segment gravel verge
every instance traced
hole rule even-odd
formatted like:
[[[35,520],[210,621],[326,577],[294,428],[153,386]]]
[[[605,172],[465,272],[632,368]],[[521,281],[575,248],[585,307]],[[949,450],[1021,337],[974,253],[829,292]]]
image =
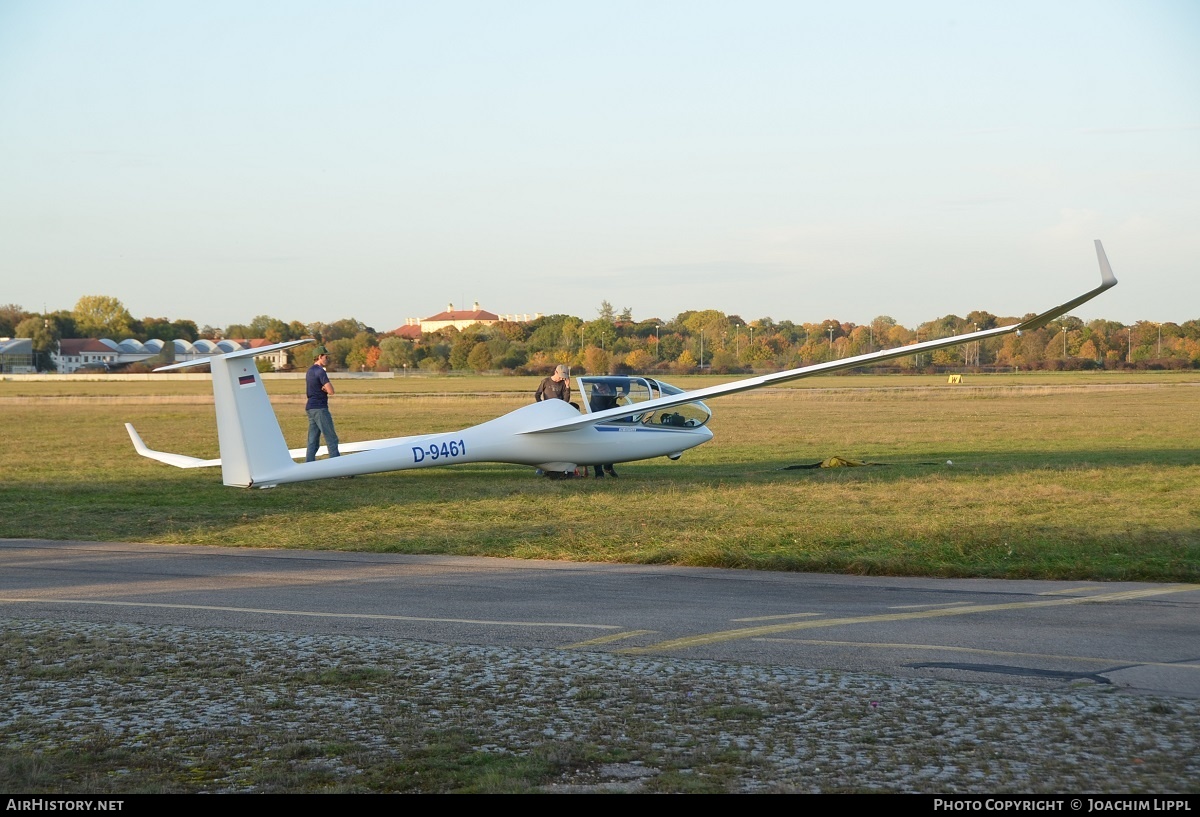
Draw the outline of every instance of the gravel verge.
[[[60,793],[350,791],[616,791],[1061,793],[1200,792],[1200,700],[1125,695],[1090,685],[1059,691],[593,652],[460,646],[365,637],[222,631],[9,618],[1,634],[0,790]]]

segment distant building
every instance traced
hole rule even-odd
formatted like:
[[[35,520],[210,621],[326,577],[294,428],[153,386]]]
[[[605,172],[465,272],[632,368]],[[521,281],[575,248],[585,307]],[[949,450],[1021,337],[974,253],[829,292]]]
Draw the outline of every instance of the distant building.
[[[60,339],[58,353],[50,355],[59,373],[72,373],[83,367],[115,369],[129,364],[143,362],[161,354],[166,342],[154,338],[143,343],[135,339],[127,339],[117,342],[107,338],[95,339]],[[223,353],[270,345],[270,341],[263,339],[240,340],[228,339],[217,341],[203,339],[193,342],[177,339],[169,342],[174,346],[174,360],[179,363]],[[261,357],[270,361],[276,370],[288,367],[287,350],[277,350]]]
[[[32,373],[36,371],[31,338],[0,338],[0,373]]]
[[[488,326],[501,320],[497,314],[481,309],[478,302],[474,302],[472,310],[455,310],[452,304],[448,304],[446,311],[420,320],[421,332],[432,332],[449,327],[453,327],[460,330],[476,324]]]
[[[417,318],[408,318],[403,326],[399,327],[391,332],[391,334],[397,336],[410,340],[419,340],[422,334],[421,321]]]
[[[490,326],[500,321],[529,322],[541,317],[541,313],[517,315],[500,315],[481,309],[479,303],[475,301],[471,310],[455,310],[451,302],[445,311],[423,319],[408,318],[403,326],[392,331],[393,335],[413,340],[419,339],[422,333],[434,332],[449,327],[462,330],[474,325]]]
[[[60,339],[58,353],[51,353],[51,359],[59,373],[71,373],[85,366],[98,369],[108,368],[116,364],[120,356],[120,352],[116,343],[108,339],[70,339]]]

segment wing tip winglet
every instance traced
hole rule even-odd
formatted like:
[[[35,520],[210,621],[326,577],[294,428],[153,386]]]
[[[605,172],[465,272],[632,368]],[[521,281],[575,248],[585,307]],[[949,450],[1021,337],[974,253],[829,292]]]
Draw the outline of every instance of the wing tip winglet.
[[[1113,272],[1100,239],[1095,239],[1094,242],[1101,271],[1102,281],[1102,286],[1106,289],[1117,284],[1117,280]]]
[[[1094,298],[1117,284],[1117,280],[1112,271],[1100,240],[1094,240],[1101,271],[1102,281],[1099,286],[1053,309],[1022,322],[1016,326],[1016,331],[1021,332],[1040,328]]]

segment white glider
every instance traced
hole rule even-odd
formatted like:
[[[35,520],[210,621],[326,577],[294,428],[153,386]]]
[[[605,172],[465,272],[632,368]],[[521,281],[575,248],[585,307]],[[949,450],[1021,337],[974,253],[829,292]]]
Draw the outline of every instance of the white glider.
[[[280,349],[314,342],[308,338],[161,367],[161,371],[206,364],[211,366],[221,459],[202,459],[149,449],[130,423],[125,425],[138,454],[181,468],[221,466],[225,485],[264,488],[286,483],[390,471],[479,462],[499,462],[534,466],[548,472],[569,472],[579,465],[626,462],[664,456],[673,459],[713,437],[706,425],[711,413],[702,400],[998,336],[1040,328],[1117,284],[1099,239],[1095,241],[1102,283],[1086,293],[1023,322],[687,391],[653,378],[632,376],[588,376],[576,378],[585,413],[558,399],[530,404],[490,421],[455,432],[382,439],[340,445],[340,452],[354,455],[299,463],[305,449],[288,449],[253,358]],[[593,409],[602,390],[612,408]]]

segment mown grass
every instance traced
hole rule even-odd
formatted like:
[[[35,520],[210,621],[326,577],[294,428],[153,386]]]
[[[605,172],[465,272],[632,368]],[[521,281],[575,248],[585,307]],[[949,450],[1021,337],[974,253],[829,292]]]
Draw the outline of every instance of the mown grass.
[[[36,380],[21,376],[0,376],[0,400],[17,397],[95,397],[168,396],[187,395],[211,398],[211,384],[201,375],[152,374],[148,375],[68,375]],[[455,373],[443,375],[412,374],[389,377],[366,377],[336,372],[332,373],[342,396],[380,396],[396,394],[439,394],[511,393],[532,396],[542,377]],[[1189,370],[1147,371],[1016,372],[965,375],[968,384],[988,387],[1046,385],[1166,385],[1199,382],[1197,373]],[[873,375],[857,369],[832,375],[821,375],[785,384],[784,389],[919,388],[945,385],[948,377],[939,374]],[[663,374],[663,379],[689,390],[739,379],[748,375],[689,375]],[[294,395],[302,390],[297,381],[303,373],[284,375],[266,374],[267,386],[275,395]]]
[[[84,383],[53,400],[0,388],[9,427],[17,434],[0,478],[0,536],[481,555],[879,574],[1175,581],[1200,581],[1200,431],[1195,408],[1200,378],[1196,374],[1040,374],[970,377],[963,387],[920,378],[860,376],[803,381],[809,388],[754,392],[713,400],[715,440],[672,463],[662,460],[620,466],[621,480],[553,482],[536,478],[530,469],[498,464],[453,467],[302,484],[258,492],[223,487],[217,470],[178,470],[135,456],[121,423],[131,420],[151,446],[201,456],[216,456],[215,420],[199,390],[143,381],[123,400],[119,383]],[[334,408],[345,441],[462,428],[525,404],[528,391],[486,388],[520,378],[457,378],[465,395],[381,391],[380,381],[342,381]],[[301,445],[306,423],[294,380],[268,384],[289,444]],[[864,469],[782,470],[835,455],[881,463]],[[197,395],[191,403],[155,399],[179,393]]]

